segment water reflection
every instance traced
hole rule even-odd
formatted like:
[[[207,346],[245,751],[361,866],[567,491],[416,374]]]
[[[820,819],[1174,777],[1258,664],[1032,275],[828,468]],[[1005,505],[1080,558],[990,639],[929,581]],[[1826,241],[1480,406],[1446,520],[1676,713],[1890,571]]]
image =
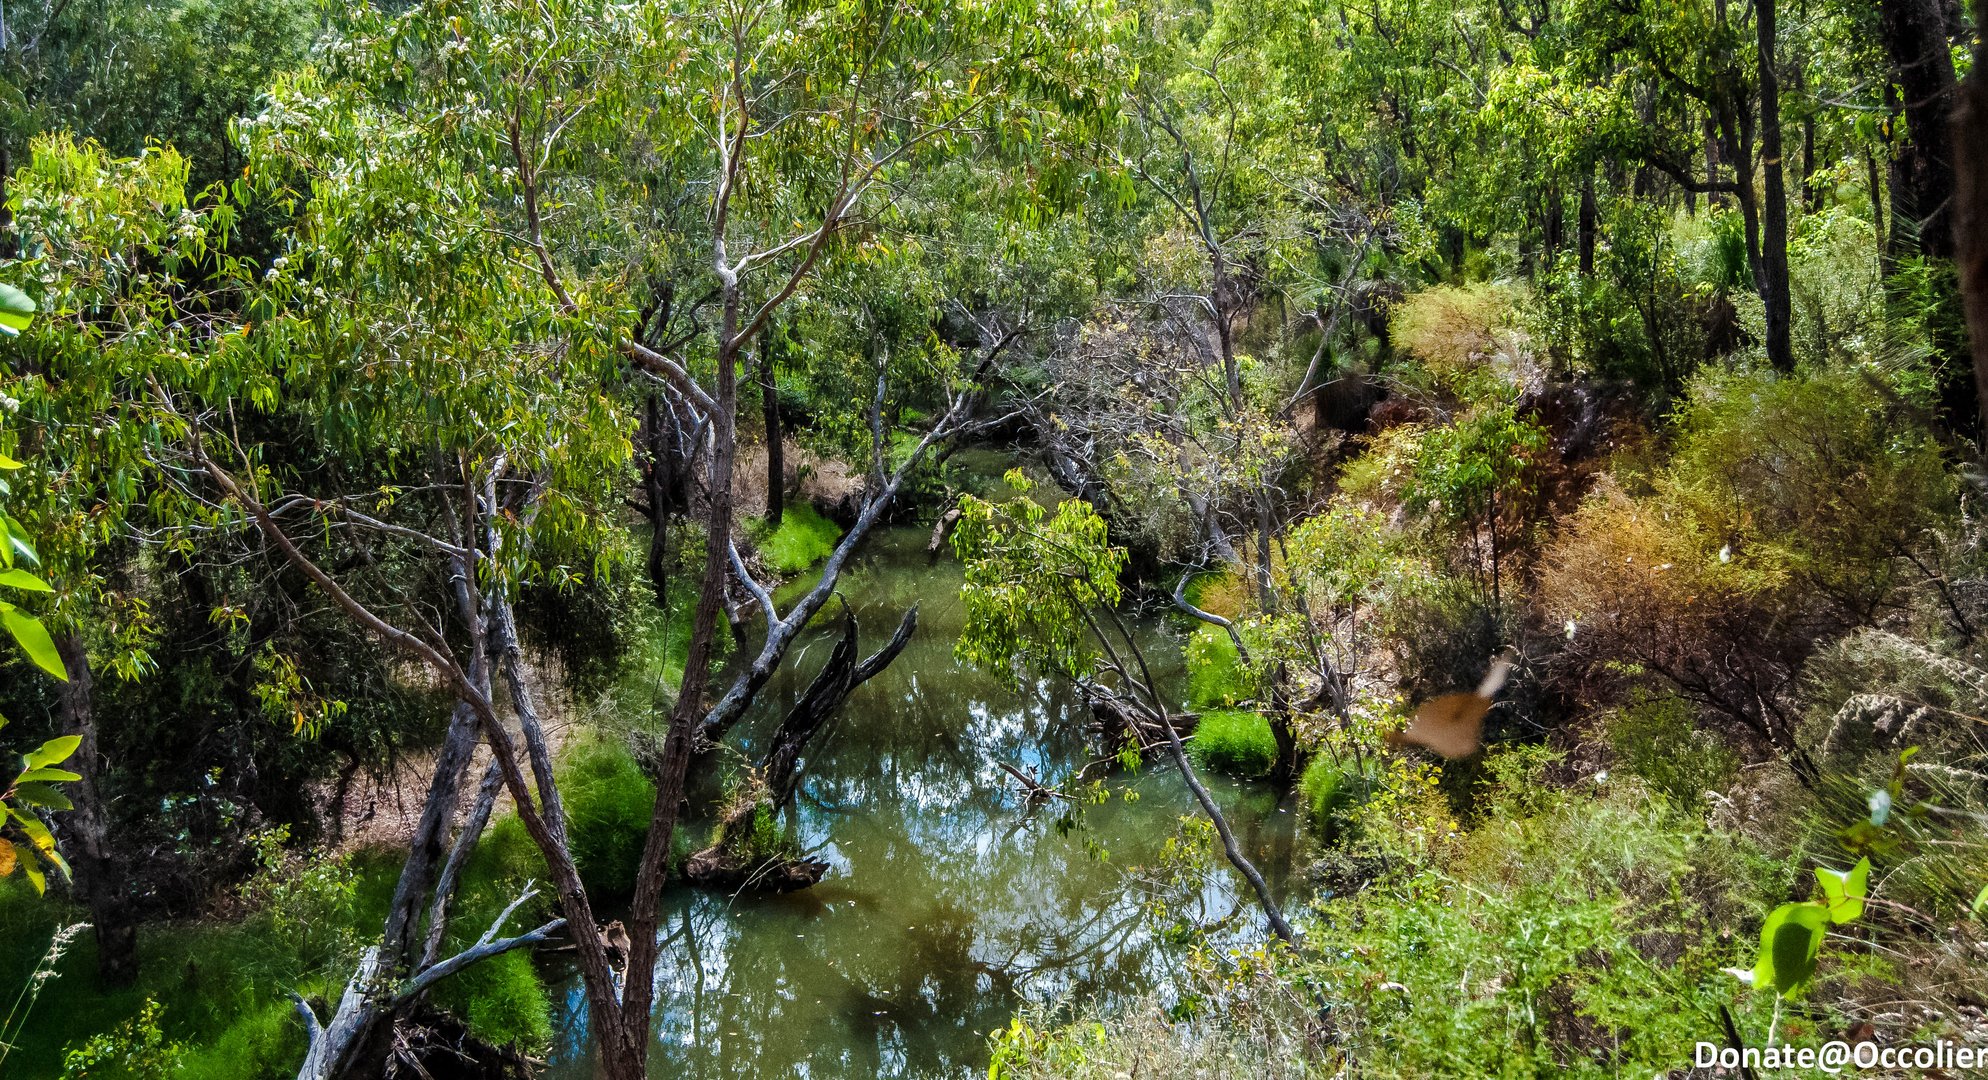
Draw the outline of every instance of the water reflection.
[[[1049,682],[1014,690],[955,663],[951,651],[962,617],[958,568],[948,560],[929,566],[916,531],[879,535],[845,581],[845,592],[873,648],[913,601],[922,609],[918,634],[890,669],[857,691],[809,762],[792,818],[805,844],[832,866],[827,881],[803,893],[771,898],[734,898],[679,889],[669,897],[652,1060],[656,1075],[691,1077],[900,1077],[983,1073],[987,1032],[1003,1025],[1023,1001],[1102,1000],[1164,990],[1176,957],[1157,921],[1144,913],[1162,848],[1192,803],[1176,775],[1156,768],[1130,782],[1140,798],[1088,808],[1074,833],[1055,828],[1060,807],[1026,808],[997,761],[1017,765],[1053,784],[1069,777],[1092,757],[1078,704]],[[1263,788],[1217,785],[1245,845],[1281,893],[1290,867],[1294,817]],[[1242,934],[1261,935],[1231,873],[1221,866],[1195,879],[1168,909],[1204,924],[1230,920]],[[776,713],[797,698],[826,650],[825,637],[789,662],[740,733],[749,753]],[[570,980],[563,998],[552,1077],[587,1076],[584,999]],[[1155,656],[1177,665],[1177,651],[1154,629]]]

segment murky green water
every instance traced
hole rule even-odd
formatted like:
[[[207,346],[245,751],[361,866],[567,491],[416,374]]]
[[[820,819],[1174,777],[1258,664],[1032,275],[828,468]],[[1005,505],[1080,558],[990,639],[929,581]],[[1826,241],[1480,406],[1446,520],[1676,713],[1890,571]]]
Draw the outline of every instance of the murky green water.
[[[1156,764],[1128,782],[1140,797],[1086,809],[1079,830],[1057,829],[1061,806],[1028,809],[998,762],[1006,761],[1055,784],[1093,757],[1082,710],[1056,685],[1044,683],[1019,694],[954,661],[951,650],[960,627],[959,568],[949,557],[928,563],[922,529],[877,535],[845,579],[843,591],[860,621],[866,652],[883,642],[909,604],[920,605],[918,634],[892,667],[858,691],[809,762],[794,819],[804,843],[833,867],[816,889],[780,898],[734,898],[678,887],[667,901],[653,1061],[656,1076],[860,1078],[984,1074],[987,1036],[1026,1002],[1104,1001],[1166,990],[1178,957],[1164,923],[1144,910],[1155,889],[1166,889],[1173,913],[1204,925],[1228,919],[1240,935],[1260,936],[1258,915],[1225,865],[1211,867],[1182,884],[1159,884],[1161,848],[1193,806],[1177,774]],[[1234,826],[1275,887],[1286,890],[1295,841],[1295,815],[1265,786],[1217,784]],[[797,697],[829,648],[825,636],[798,645],[744,733],[748,742]],[[585,1000],[575,980],[565,985],[551,1077],[587,1077]],[[1156,640],[1159,652],[1177,665],[1177,649]]]

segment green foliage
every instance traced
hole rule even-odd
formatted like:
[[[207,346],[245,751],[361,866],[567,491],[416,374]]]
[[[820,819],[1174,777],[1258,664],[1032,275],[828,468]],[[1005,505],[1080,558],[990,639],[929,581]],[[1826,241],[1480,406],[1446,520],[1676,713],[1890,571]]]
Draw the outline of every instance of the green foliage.
[[[1506,404],[1476,409],[1453,424],[1432,429],[1422,437],[1414,484],[1407,499],[1411,507],[1430,510],[1445,520],[1496,527],[1493,521],[1502,504],[1524,494],[1527,469],[1546,442],[1546,432],[1535,422],[1519,415],[1514,405]]]
[[[1276,765],[1277,745],[1267,719],[1253,711],[1217,709],[1202,712],[1188,748],[1196,763],[1205,768],[1230,775],[1247,778],[1264,776]]]
[[[1188,682],[1189,705],[1196,708],[1230,707],[1255,696],[1250,675],[1241,662],[1234,643],[1225,628],[1201,622],[1188,638],[1185,650]]]
[[[1425,369],[1444,388],[1467,400],[1479,400],[1493,395],[1519,373],[1518,366],[1525,353],[1523,332],[1515,326],[1513,290],[1499,285],[1482,283],[1463,286],[1440,286],[1412,294],[1393,307],[1390,329],[1395,344],[1421,361]]]
[[[790,860],[799,858],[801,853],[798,839],[769,804],[762,800],[755,803],[744,836],[736,842],[735,849],[745,861],[764,860]]]
[[[1053,515],[1031,499],[1017,499],[995,504],[967,495],[953,534],[953,548],[965,566],[965,582],[961,592],[968,618],[954,651],[961,660],[1019,680],[1024,669],[1081,678],[1090,675],[1099,653],[1089,628],[1094,608],[1114,608],[1121,597],[1119,577],[1127,559],[1124,550],[1110,546],[1105,522],[1087,502],[1070,499],[1057,506]],[[1007,483],[1024,494],[1034,486],[1017,470],[1009,474]]]
[[[624,744],[602,736],[582,735],[566,746],[558,764],[558,780],[567,812],[574,860],[592,896],[626,896],[633,887],[654,806],[655,788]]]
[[[1730,1000],[1722,968],[1734,960],[1728,936],[1767,892],[1771,865],[1737,841],[1684,824],[1629,789],[1588,797],[1541,791],[1524,795],[1532,810],[1518,810],[1509,793],[1492,797],[1514,809],[1488,820],[1441,859],[1391,876],[1357,896],[1328,902],[1307,941],[1310,976],[1331,990],[1352,1034],[1348,1052],[1369,1076],[1623,1075],[1670,1068],[1678,1045],[1719,1037],[1718,1006]]]
[[[1329,841],[1338,835],[1346,823],[1345,812],[1356,797],[1362,780],[1350,761],[1338,761],[1328,754],[1321,753],[1314,756],[1301,774],[1298,791],[1308,825],[1319,838]]]
[[[1796,993],[1812,979],[1826,926],[1852,923],[1863,914],[1871,866],[1867,857],[1846,872],[1819,867],[1814,872],[1823,896],[1822,900],[1784,904],[1776,908],[1763,923],[1760,948],[1751,975],[1752,984],[1784,996]]]
[[[126,1021],[113,1032],[94,1036],[79,1048],[65,1054],[63,1078],[119,1078],[123,1080],[168,1080],[181,1074],[185,1047],[167,1040],[159,1025],[164,1007],[157,1001],[148,997],[136,1017]]]
[[[498,1046],[515,1043],[534,1052],[550,1044],[553,1036],[551,1005],[528,951],[513,951],[478,963],[445,981],[436,991],[434,1003],[460,1017],[478,1037]]]
[[[756,541],[758,549],[769,567],[778,573],[791,576],[805,571],[827,558],[842,535],[840,527],[823,516],[809,503],[798,502],[785,508],[779,526]]]
[[[1694,811],[1703,806],[1707,792],[1720,792],[1739,770],[1740,761],[1734,751],[1713,733],[1697,727],[1697,713],[1689,703],[1673,695],[1659,695],[1638,691],[1608,719],[1607,734],[1611,746],[1627,769],[1680,808]]]
[[[1904,557],[1922,543],[1925,529],[1954,505],[1954,488],[1933,436],[1909,419],[1911,403],[1900,399],[1879,371],[1834,367],[1786,378],[1762,372],[1712,373],[1698,380],[1677,419],[1677,448],[1665,487],[1705,532],[1762,573],[1783,574],[1857,619],[1876,609],[1912,571]]]

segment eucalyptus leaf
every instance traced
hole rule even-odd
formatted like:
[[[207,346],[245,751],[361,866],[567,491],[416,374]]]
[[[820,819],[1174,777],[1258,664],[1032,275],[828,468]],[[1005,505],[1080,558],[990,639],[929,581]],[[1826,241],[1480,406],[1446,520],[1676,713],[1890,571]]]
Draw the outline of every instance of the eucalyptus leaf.
[[[1784,904],[1772,912],[1763,925],[1760,950],[1754,969],[1754,986],[1771,988],[1785,996],[1803,986],[1814,974],[1817,956],[1829,913],[1821,903],[1806,902]]]
[[[40,621],[10,604],[0,602],[0,621],[34,664],[58,679],[68,681],[67,672],[51,637]]]

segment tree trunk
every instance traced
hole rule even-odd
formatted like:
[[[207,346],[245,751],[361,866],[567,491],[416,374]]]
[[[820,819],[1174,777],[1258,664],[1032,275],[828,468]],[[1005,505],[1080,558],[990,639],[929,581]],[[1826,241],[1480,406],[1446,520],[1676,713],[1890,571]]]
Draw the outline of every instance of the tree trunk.
[[[683,673],[657,770],[657,793],[627,922],[631,943],[625,969],[624,988],[618,1001],[588,979],[589,1008],[598,1033],[599,1073],[603,1080],[641,1080],[646,1075],[662,893],[667,879],[672,837],[684,798],[696,733],[706,710],[706,686],[710,673],[718,620],[724,606],[730,554],[737,389],[742,298],[737,280],[728,278],[723,287],[723,315],[718,338],[715,389],[709,423],[712,427],[705,559]]]
[[[74,807],[64,818],[64,831],[72,842],[65,845],[79,895],[89,910],[98,947],[98,976],[103,987],[128,987],[137,976],[136,927],[123,883],[127,876],[110,858],[107,815],[102,793],[102,774],[92,696],[93,682],[87,650],[79,632],[73,630],[57,638],[57,649],[70,678],[59,686],[58,703],[64,732],[82,738],[70,761],[81,778],[68,788]]]
[[[1953,224],[1957,260],[1970,340],[1978,406],[1988,410],[1988,37],[1977,37],[1973,64],[1953,119],[1952,144],[1958,149]],[[1977,0],[1975,21],[1977,36],[1988,32],[1988,0]],[[1988,432],[1988,412],[1983,413],[1983,430]]]
[[[1285,691],[1288,673],[1284,664],[1280,662],[1271,678],[1270,703],[1267,717],[1277,749],[1277,761],[1270,778],[1278,784],[1287,783],[1297,775],[1298,749],[1288,697]]]
[[[1783,145],[1776,60],[1777,34],[1776,0],[1755,0],[1758,53],[1763,189],[1760,290],[1764,306],[1767,356],[1777,371],[1790,372],[1794,367],[1791,339],[1791,304],[1787,248],[1788,234],[1788,209],[1784,178]]]
[[[669,604],[667,555],[668,525],[673,510],[683,508],[686,493],[679,470],[679,451],[678,426],[674,413],[662,402],[660,391],[651,391],[646,399],[638,444],[641,448],[642,468],[651,534],[647,557],[647,569],[658,606],[667,614]]]
[[[1907,120],[1908,138],[1894,148],[1892,169],[1893,245],[1904,251],[1909,243],[1929,257],[1952,257],[1956,237],[1949,218],[1955,187],[1955,145],[1951,115],[1956,92],[1956,80],[1943,12],[1937,0],[1881,0],[1879,6],[1883,40]]]
[[[451,849],[450,839],[464,779],[479,741],[479,719],[468,702],[457,702],[437,756],[429,788],[388,909],[380,944],[368,949],[324,1029],[311,1040],[298,1080],[315,1080],[360,1075],[371,1067],[391,1016],[383,1006],[379,983],[406,975],[439,944],[445,927],[437,923],[424,936],[421,918],[425,909],[433,920],[445,920],[452,904],[441,887],[453,887],[453,878],[438,880]],[[484,636],[478,605],[468,586],[471,571],[459,570],[456,580],[458,614],[471,623],[470,636],[480,646]],[[488,693],[489,666],[485,650],[478,646],[468,669],[469,679]]]

